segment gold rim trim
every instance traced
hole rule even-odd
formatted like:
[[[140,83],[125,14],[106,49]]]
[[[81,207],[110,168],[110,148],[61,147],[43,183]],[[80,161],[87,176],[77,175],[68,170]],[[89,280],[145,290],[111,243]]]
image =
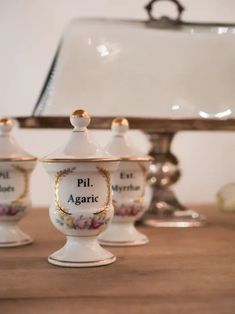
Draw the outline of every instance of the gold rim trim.
[[[123,161],[153,161],[154,159],[153,157],[149,156],[143,156],[141,157],[120,157],[120,159],[118,160]]]
[[[142,243],[146,243],[146,240],[145,239],[136,241],[137,240],[121,241],[115,241],[107,240],[99,239],[100,244],[111,244],[115,246],[115,245],[128,244]]]
[[[22,161],[37,161],[37,158],[35,157],[10,157],[6,158],[4,157],[0,157],[0,161],[13,161],[13,162],[17,161],[21,162]]]
[[[50,256],[49,255],[48,260],[53,260],[51,261],[55,260],[53,261],[69,264],[69,263],[78,264],[91,264],[96,263],[103,262],[111,260],[114,260],[112,259],[116,260],[116,257],[114,256],[104,259],[100,260],[92,261],[70,261],[60,260],[56,258]]]
[[[149,156],[144,156],[142,157],[123,157],[117,158],[119,157],[114,158],[110,157],[111,158],[106,157],[108,158],[54,158],[48,159],[50,158],[43,159],[45,158],[39,159],[40,162],[47,163],[56,163],[65,162],[69,163],[78,162],[109,162],[128,161],[153,161],[154,159],[153,157]]]
[[[50,158],[45,158],[39,159],[40,162],[47,163],[56,163],[65,162],[69,163],[78,162],[116,162],[120,161],[120,158],[114,158],[110,157],[104,158],[100,158],[96,157],[98,158]]]
[[[30,238],[18,241],[1,242],[0,243],[0,248],[1,246],[2,245],[6,246],[9,245],[19,245],[27,243],[29,244],[33,242],[33,240],[29,237]]]

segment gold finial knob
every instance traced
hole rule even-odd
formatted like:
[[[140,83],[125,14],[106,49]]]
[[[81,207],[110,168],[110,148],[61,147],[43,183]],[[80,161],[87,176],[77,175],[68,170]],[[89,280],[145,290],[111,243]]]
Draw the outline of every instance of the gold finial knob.
[[[77,109],[79,110],[76,110],[71,114],[70,119],[71,124],[74,126],[74,131],[84,131],[89,124],[90,122],[90,117],[86,110],[81,109]]]
[[[119,134],[121,133],[125,133],[129,128],[129,123],[127,119],[123,117],[119,117],[115,118],[112,122],[112,123],[111,127],[114,132]]]
[[[10,132],[13,126],[13,122],[12,119],[4,117],[2,118],[0,118],[0,130],[2,133],[6,133]]]
[[[90,118],[89,114],[88,113],[88,112],[82,109],[77,109],[79,110],[75,110],[71,115],[73,117],[86,118]]]
[[[122,117],[119,117],[115,118],[112,122],[112,126],[124,126],[122,125],[127,126],[129,127],[129,123],[127,119]]]

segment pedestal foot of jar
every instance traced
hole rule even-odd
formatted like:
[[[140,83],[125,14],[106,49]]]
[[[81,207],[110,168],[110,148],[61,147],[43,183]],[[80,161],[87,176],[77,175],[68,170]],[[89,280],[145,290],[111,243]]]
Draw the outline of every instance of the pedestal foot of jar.
[[[117,259],[114,255],[101,247],[96,238],[92,237],[82,237],[68,236],[66,244],[59,250],[54,253],[48,258],[48,262],[52,264],[57,266],[68,267],[91,267],[107,265],[112,263]]]
[[[14,247],[21,246],[29,244],[33,242],[32,238],[26,234],[14,223],[15,224],[11,223],[5,222],[0,224],[0,247]]]
[[[100,244],[107,246],[136,246],[143,245],[149,242],[148,238],[143,234],[138,231],[135,227],[133,223],[112,223],[105,232],[100,235],[99,240]]]

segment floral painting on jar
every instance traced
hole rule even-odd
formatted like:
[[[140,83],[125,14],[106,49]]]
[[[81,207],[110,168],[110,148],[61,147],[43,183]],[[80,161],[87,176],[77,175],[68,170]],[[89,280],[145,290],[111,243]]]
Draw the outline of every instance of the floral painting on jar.
[[[113,201],[113,203],[116,217],[117,216],[124,216],[122,217],[129,216],[135,216],[137,215],[144,210],[144,209],[140,202],[139,201],[129,205],[127,204],[118,204],[117,202]]]
[[[0,216],[14,216],[21,212],[25,211],[26,207],[27,206],[23,206],[21,203],[17,202],[13,202],[12,204],[0,204]]]
[[[75,216],[63,214],[64,213],[60,214],[60,219],[57,219],[57,223],[61,225],[65,225],[70,228],[77,230],[86,230],[97,229],[104,225],[108,223],[110,219],[106,216],[106,212],[104,209],[102,212],[96,213],[91,216],[87,216],[83,215]]]

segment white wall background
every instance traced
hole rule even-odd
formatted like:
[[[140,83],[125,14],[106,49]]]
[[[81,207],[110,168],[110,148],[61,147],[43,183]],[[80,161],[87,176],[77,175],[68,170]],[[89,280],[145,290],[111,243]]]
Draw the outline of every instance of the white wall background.
[[[133,18],[146,18],[143,6],[148,2],[140,0],[24,0],[0,0],[0,115],[27,115],[31,113],[60,37],[65,26],[71,18],[81,16],[101,16]],[[177,134],[172,148],[179,159],[184,172],[180,181],[175,185],[175,189],[180,199],[186,202],[209,202],[214,201],[217,190],[224,184],[235,180],[235,134],[223,132],[187,132]],[[184,20],[203,20],[235,22],[235,0],[182,0],[182,3],[187,9],[184,15]],[[40,157],[49,153],[65,140],[68,135],[68,131],[30,130],[15,130],[15,136],[23,147],[33,154]],[[34,205],[48,205],[50,201],[50,186],[46,175],[43,170],[41,165],[38,165],[32,179],[32,196]],[[173,15],[175,13],[173,7],[167,2],[159,5],[164,13],[169,12]],[[105,132],[94,132],[98,140],[103,144],[107,139]],[[148,144],[143,136],[137,142],[148,149]],[[136,133],[132,133],[133,140],[137,141]]]

